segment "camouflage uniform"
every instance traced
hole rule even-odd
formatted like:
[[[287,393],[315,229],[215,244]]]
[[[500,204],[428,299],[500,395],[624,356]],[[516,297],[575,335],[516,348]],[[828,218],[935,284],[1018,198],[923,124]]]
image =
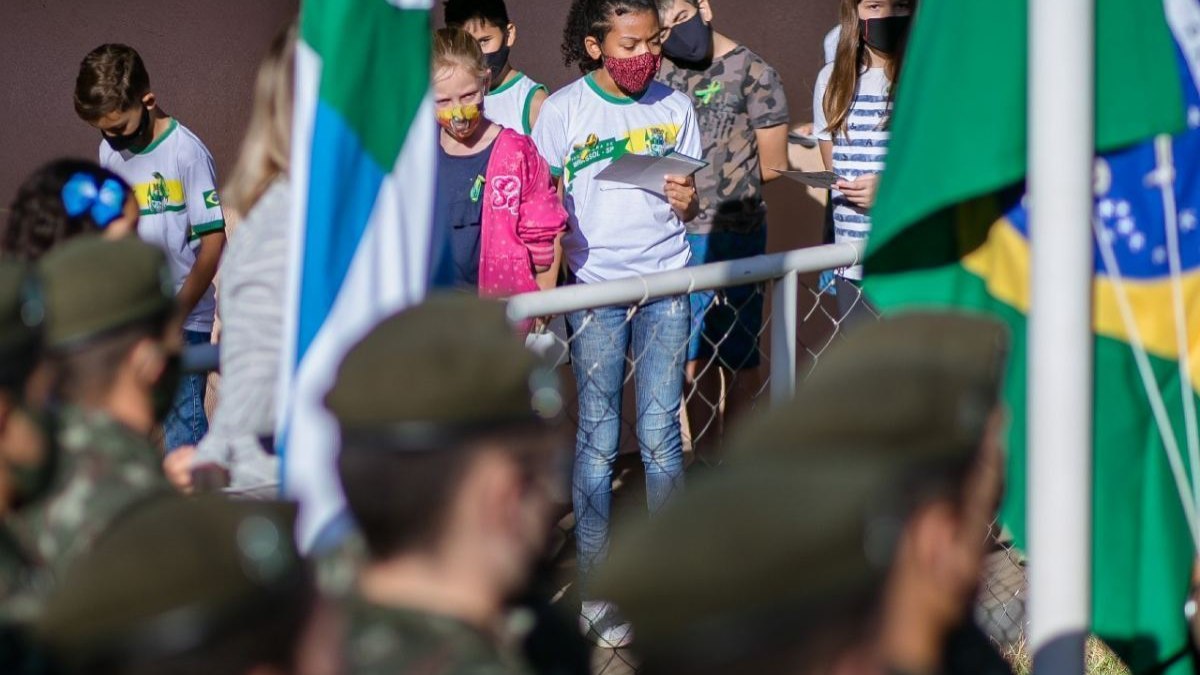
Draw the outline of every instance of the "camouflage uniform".
[[[35,597],[36,585],[33,581],[34,569],[30,564],[28,557],[10,529],[6,526],[0,526],[0,624],[15,622],[24,622],[36,614],[36,602]]]
[[[35,552],[39,562],[59,576],[76,557],[88,550],[112,521],[130,506],[151,495],[170,492],[171,488],[160,468],[160,453],[143,437],[101,413],[66,406],[59,417],[59,465],[49,495],[16,514],[15,525],[28,549]]]
[[[515,653],[507,653],[497,646],[493,638],[457,619],[411,610],[373,605],[359,598],[347,600],[348,634],[345,655],[348,675],[392,675],[402,673],[419,673],[423,675],[527,675],[532,672]]]
[[[790,114],[779,74],[750,49],[740,45],[702,69],[664,59],[658,80],[690,96],[695,104],[707,166],[695,175],[701,214],[686,226],[693,265],[758,256],[766,252],[766,206],[762,197],[762,176],[756,130],[788,124]],[[707,358],[717,344],[722,365],[732,370],[758,367],[761,357],[758,351],[758,337],[762,329],[763,297],[754,285],[724,290],[724,302],[713,305],[714,292],[692,293],[693,331],[687,359]]]

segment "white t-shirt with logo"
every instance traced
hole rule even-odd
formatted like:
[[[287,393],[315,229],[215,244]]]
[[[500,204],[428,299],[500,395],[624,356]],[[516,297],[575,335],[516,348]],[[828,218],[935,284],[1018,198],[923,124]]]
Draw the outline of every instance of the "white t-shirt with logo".
[[[868,69],[859,75],[857,88],[851,107],[845,134],[833,135],[827,128],[828,124],[823,103],[833,69],[833,63],[826,65],[819,74],[814,94],[814,131],[818,139],[832,142],[833,148],[832,162],[834,174],[851,181],[868,174],[881,174],[884,170],[890,133],[886,125],[890,115],[892,106],[889,96],[890,83],[883,68]],[[872,227],[868,210],[855,206],[836,188],[832,193],[835,242],[842,242],[866,239]],[[862,278],[862,266],[845,269],[841,274],[845,278],[858,280]]]
[[[531,116],[533,99],[538,91],[548,91],[545,86],[535,82],[522,73],[517,73],[513,79],[485,96],[484,109],[485,116],[494,123],[527,135],[532,132]]]
[[[175,280],[176,293],[182,288],[194,264],[202,235],[224,230],[225,223],[217,192],[214,162],[207,148],[189,129],[172,119],[166,132],[141,152],[115,151],[102,140],[99,153],[100,164],[120,176],[134,188],[140,210],[138,233],[141,239],[163,250]],[[208,332],[212,330],[216,303],[214,289],[211,285],[183,323],[186,330]]]
[[[691,261],[683,224],[664,196],[628,185],[596,180],[595,176],[617,158],[629,152],[641,155],[662,156],[674,151],[690,157],[702,157],[701,140],[691,99],[656,81],[637,99],[619,98],[606,93],[587,75],[547,98],[531,136],[554,174],[564,181],[565,205],[571,219],[562,243],[570,269],[583,284],[683,268]]]

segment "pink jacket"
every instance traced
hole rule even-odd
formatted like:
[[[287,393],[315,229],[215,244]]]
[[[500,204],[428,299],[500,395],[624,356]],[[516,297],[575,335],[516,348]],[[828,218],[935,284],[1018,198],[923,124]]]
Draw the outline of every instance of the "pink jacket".
[[[568,216],[552,183],[547,163],[542,159],[531,139],[510,129],[503,129],[496,140],[487,169],[481,225],[481,253],[478,282],[480,295],[486,297],[508,297],[520,293],[538,290],[534,268],[548,266],[553,263],[555,238],[565,229]]]

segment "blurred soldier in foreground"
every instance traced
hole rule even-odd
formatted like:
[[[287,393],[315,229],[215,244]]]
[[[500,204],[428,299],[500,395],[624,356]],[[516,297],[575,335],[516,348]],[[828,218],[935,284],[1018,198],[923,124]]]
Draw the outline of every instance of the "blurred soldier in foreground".
[[[37,497],[47,484],[52,466],[49,446],[38,422],[27,401],[27,383],[40,359],[41,333],[44,313],[37,284],[26,266],[15,263],[0,263],[0,518],[7,519],[10,513]],[[0,621],[23,620],[23,612],[13,604],[30,590],[32,569],[27,556],[7,526],[0,526]]]
[[[560,442],[552,424],[560,415],[564,402],[553,371],[540,366],[515,338],[499,305],[464,296],[438,297],[386,320],[350,351],[325,402],[340,424],[342,444],[338,467],[347,503],[365,541],[369,556],[347,605],[346,669],[353,675],[409,673],[530,673],[530,668],[514,645],[519,638],[506,623],[509,600],[523,589],[550,532],[553,504],[565,489]]]
[[[292,672],[297,642],[308,617],[313,595],[311,579],[293,541],[295,510],[292,505],[269,502],[237,502],[214,496],[191,499],[170,496],[146,501],[122,517],[70,569],[47,606],[38,632],[66,675],[286,675]]]
[[[73,559],[85,551],[114,518],[132,504],[150,494],[170,489],[159,467],[159,452],[148,441],[151,431],[167,412],[177,379],[180,339],[170,277],[161,253],[135,239],[108,241],[97,238],[84,238],[65,244],[41,260],[38,270],[46,312],[44,340],[53,384],[50,407],[54,418],[58,464],[46,495],[18,514],[15,525],[31,553],[56,576],[62,573]]]
[[[744,430],[738,444],[741,461],[751,463],[766,458],[790,461],[801,474],[828,466],[887,463],[908,504],[905,533],[891,570],[881,625],[880,652],[884,665],[896,674],[923,675],[940,672],[973,675],[1010,672],[1010,668],[974,620],[972,611],[980,589],[993,519],[1002,493],[1003,459],[1001,440],[1006,419],[1001,394],[1010,341],[1005,328],[994,321],[954,314],[910,314],[862,326],[822,360],[794,402]]]
[[[698,480],[651,522],[636,525],[625,538],[618,538],[598,585],[620,605],[639,634],[632,650],[644,661],[638,672],[648,675],[716,675],[735,672],[762,675],[875,675],[873,653],[879,600],[899,533],[884,472],[867,467],[805,474],[764,462],[754,466],[731,467]]]
[[[1001,491],[1001,454],[998,438],[1004,419],[999,396],[1007,349],[1006,333],[995,323],[955,316],[913,316],[862,327],[822,361],[797,399],[750,423],[732,443],[729,474],[694,492],[621,546],[610,569],[606,589],[622,605],[639,632],[648,671],[697,674],[727,672],[796,673],[988,674],[1009,672],[1007,664],[972,621],[971,612],[980,581],[991,519]]]
[[[29,381],[40,361],[41,331],[44,315],[38,286],[27,267],[13,263],[0,263],[0,517],[6,521],[14,511],[23,507],[45,490],[53,469],[52,449],[29,397]],[[7,524],[0,524],[0,672],[16,674],[41,672],[42,663],[29,638],[29,623],[36,618],[41,598],[38,570]]]

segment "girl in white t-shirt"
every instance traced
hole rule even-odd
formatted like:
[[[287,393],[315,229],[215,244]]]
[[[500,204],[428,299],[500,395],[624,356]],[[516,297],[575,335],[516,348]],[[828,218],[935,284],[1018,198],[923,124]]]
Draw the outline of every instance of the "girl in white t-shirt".
[[[823,68],[818,77],[814,98],[814,126],[825,166],[841,178],[832,193],[835,241],[841,242],[866,239],[870,229],[869,211],[874,203],[879,176],[883,172],[889,138],[888,125],[901,51],[916,0],[840,0],[840,33],[834,60]],[[861,266],[841,270],[838,276],[854,281],[862,280]],[[839,300],[857,301],[857,290],[841,284]]]
[[[562,243],[569,270],[577,283],[594,283],[686,267],[690,258],[684,225],[698,214],[698,202],[692,178],[665,176],[661,192],[596,179],[601,171],[626,153],[661,156],[673,151],[700,158],[702,148],[691,99],[653,80],[661,62],[661,29],[656,0],[573,0],[562,47],[568,63],[578,64],[584,76],[551,96],[544,104],[531,136],[559,180],[570,222]],[[639,305],[612,307],[569,314],[572,365],[578,388],[579,416],[573,488],[578,556],[584,601],[582,623],[588,634],[606,647],[621,647],[631,639],[630,627],[618,618],[611,606],[589,595],[589,575],[607,555],[613,467],[619,448],[622,394],[628,357],[636,387],[638,440],[645,469],[650,511],[657,511],[682,483],[683,469],[680,412],[690,308],[686,294]]]

